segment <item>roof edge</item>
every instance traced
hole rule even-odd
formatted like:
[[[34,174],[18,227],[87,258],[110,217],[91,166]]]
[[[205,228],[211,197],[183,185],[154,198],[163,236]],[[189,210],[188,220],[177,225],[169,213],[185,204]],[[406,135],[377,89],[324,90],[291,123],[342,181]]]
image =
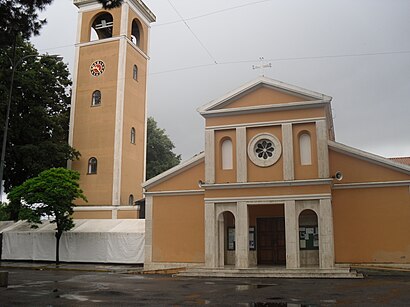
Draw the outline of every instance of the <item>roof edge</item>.
[[[314,98],[318,100],[322,100],[330,102],[332,99],[332,97],[316,92],[302,88],[298,86],[293,85],[280,81],[272,79],[267,77],[261,76],[251,81],[246,83],[239,87],[227,93],[219,98],[212,101],[196,109],[201,114],[224,103],[229,100],[237,96],[258,85],[263,84],[274,87],[301,95],[308,96]]]
[[[184,171],[195,166],[201,162],[205,157],[205,154],[206,153],[202,152],[172,168],[148,180],[143,183],[142,186],[144,189],[148,189]]]
[[[405,173],[410,175],[410,166],[396,162],[394,162],[387,158],[374,154],[355,148],[349,146],[344,144],[332,141],[328,141],[328,146],[338,152],[346,153],[351,156],[357,157],[363,160],[383,166]]]

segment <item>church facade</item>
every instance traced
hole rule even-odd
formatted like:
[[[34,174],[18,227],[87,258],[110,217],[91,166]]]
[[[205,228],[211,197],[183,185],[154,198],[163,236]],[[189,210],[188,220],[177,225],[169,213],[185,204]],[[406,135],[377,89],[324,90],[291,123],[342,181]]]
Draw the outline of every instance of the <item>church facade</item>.
[[[198,109],[199,113],[205,118],[205,151],[188,161],[144,183],[147,209],[146,223],[145,268],[150,269],[172,267],[203,266],[209,268],[219,268],[231,265],[242,269],[275,265],[293,269],[308,268],[332,269],[338,264],[365,263],[410,263],[410,177],[410,167],[336,142],[330,105],[331,97],[267,78],[261,77]]]

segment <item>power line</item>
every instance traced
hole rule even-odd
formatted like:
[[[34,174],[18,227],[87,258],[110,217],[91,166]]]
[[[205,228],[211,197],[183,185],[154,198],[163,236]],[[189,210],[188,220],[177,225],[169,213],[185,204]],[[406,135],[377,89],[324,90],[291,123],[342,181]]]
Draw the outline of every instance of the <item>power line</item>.
[[[184,23],[189,30],[199,43],[216,65],[217,63],[217,62],[215,58],[214,58],[210,52],[202,42],[199,38],[190,27],[186,21],[175,7],[172,3],[171,0],[168,0],[169,3]]]
[[[406,50],[402,51],[379,52],[363,53],[350,54],[334,55],[311,56],[301,57],[276,58],[267,59],[266,61],[273,61],[277,62],[282,61],[311,60],[333,58],[346,58],[353,57],[376,56],[382,55],[403,54],[410,54],[410,50]],[[251,63],[255,63],[257,60],[239,60],[237,61],[230,61],[213,63],[209,64],[197,65],[190,66],[173,69],[155,72],[150,73],[149,75],[155,75],[174,72],[199,68],[212,66],[219,65],[229,65]]]
[[[186,21],[188,21],[203,18],[212,15],[218,14],[224,12],[241,8],[248,6],[253,6],[251,5],[259,4],[265,2],[269,2],[273,0],[259,0],[261,1],[257,1],[241,5],[231,7],[224,9],[218,10],[208,13],[191,17],[185,18]],[[178,21],[172,21],[159,24],[155,24],[151,27],[159,27],[178,23],[182,21],[180,20],[176,20]]]

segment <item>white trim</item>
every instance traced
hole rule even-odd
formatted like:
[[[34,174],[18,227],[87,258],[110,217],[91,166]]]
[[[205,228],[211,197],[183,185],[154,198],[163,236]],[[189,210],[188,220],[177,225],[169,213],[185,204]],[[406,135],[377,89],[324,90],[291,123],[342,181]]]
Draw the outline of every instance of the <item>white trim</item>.
[[[287,123],[282,125],[282,132],[283,154],[283,174],[284,180],[294,180],[294,162],[293,135],[293,130],[292,125],[291,123]]]
[[[329,102],[321,100],[317,100],[313,101],[293,102],[286,103],[274,104],[253,106],[249,107],[243,107],[224,109],[220,109],[200,112],[201,115],[206,118],[211,117],[248,114],[259,113],[273,111],[278,111],[298,109],[314,108],[327,105]]]
[[[232,197],[207,198],[203,198],[205,202],[221,203],[227,203],[238,202],[242,201],[247,202],[248,205],[257,204],[270,204],[292,200],[312,200],[331,199],[331,194],[326,193],[324,194],[317,194],[295,195],[281,195],[259,196]]]
[[[123,3],[121,7],[121,11],[120,30],[120,35],[123,36],[127,37],[128,31],[129,7],[128,3]]]
[[[410,175],[410,166],[394,162],[386,158],[373,154],[351,147],[343,144],[332,141],[328,141],[329,147],[335,151],[340,153],[344,153],[350,156],[358,158],[362,160],[392,169]]]
[[[315,92],[299,87],[285,83],[280,81],[265,77],[258,77],[258,78],[241,86],[238,88],[226,94],[220,98],[202,106],[197,109],[199,113],[207,112],[221,105],[225,105],[231,99],[240,95],[259,85],[263,85],[275,88],[275,89],[280,90],[294,94],[303,96],[307,96],[316,99],[325,101],[330,102],[332,98],[329,96]]]
[[[126,0],[123,2],[127,3],[132,4],[134,8],[137,8],[139,12],[141,12],[144,16],[146,20],[150,22],[154,22],[156,21],[156,17],[152,11],[140,0]],[[88,10],[93,9],[96,7],[98,8],[102,8],[102,4],[96,3],[96,0],[73,0],[74,5],[76,5],[79,9],[84,11],[88,9]]]
[[[405,180],[401,181],[393,181],[373,182],[362,182],[352,183],[336,184],[336,182],[333,186],[333,189],[345,189],[366,188],[375,188],[382,187],[403,186],[407,186],[407,184],[410,188],[410,180]]]
[[[125,95],[125,83],[126,49],[126,40],[121,38],[119,48],[118,65],[117,86],[116,103],[115,126],[114,144],[113,171],[113,185],[112,204],[116,206],[120,206],[121,196],[121,182],[122,154],[123,132],[124,103]]]
[[[152,260],[152,244],[153,222],[153,199],[150,195],[146,197],[145,206],[145,230],[144,257],[144,268],[146,267],[145,266],[151,264]]]
[[[246,127],[239,127],[237,128],[236,129],[236,158],[237,178],[237,182],[242,183],[247,182],[247,150],[246,141],[247,143],[246,134],[247,134]]]
[[[209,129],[214,130],[225,130],[234,128],[245,127],[247,128],[252,127],[260,127],[275,126],[279,126],[283,124],[289,123],[294,124],[310,123],[325,119],[327,118],[323,117],[318,117],[316,118],[298,119],[282,120],[274,121],[262,122],[250,123],[232,124],[226,125],[212,126],[208,126],[204,128],[207,130]]]
[[[82,0],[84,1],[78,0],[74,0],[73,2],[78,8],[80,12],[85,12],[102,9],[102,4],[99,3],[94,0]],[[75,3],[77,2],[84,2],[82,3]]]
[[[142,186],[143,188],[148,189],[174,176],[180,173],[201,163],[205,156],[203,152],[196,155],[190,159],[154,177],[143,183]]]
[[[141,11],[131,0],[129,3],[131,9],[145,25],[149,27],[151,22],[155,22],[157,20],[149,20],[144,13],[141,13]]]
[[[74,211],[79,211],[77,212],[84,211],[113,211],[111,210],[120,211],[137,211],[137,207],[135,206],[75,206],[74,209]]]
[[[328,137],[327,122],[324,120],[320,120],[316,122],[316,130],[317,148],[318,178],[329,178],[329,156],[327,143]]]
[[[184,195],[199,195],[204,194],[205,190],[201,189],[202,190],[182,190],[164,191],[144,192],[144,195],[147,196],[165,196]]]
[[[215,166],[216,168],[215,161],[215,134],[214,130],[205,130],[205,182],[210,183],[214,183],[215,181]]]
[[[226,189],[254,188],[276,187],[297,186],[320,185],[332,184],[333,179],[329,178],[330,179],[310,179],[304,180],[282,181],[260,182],[233,183],[208,184],[202,184],[201,186],[207,190]]]

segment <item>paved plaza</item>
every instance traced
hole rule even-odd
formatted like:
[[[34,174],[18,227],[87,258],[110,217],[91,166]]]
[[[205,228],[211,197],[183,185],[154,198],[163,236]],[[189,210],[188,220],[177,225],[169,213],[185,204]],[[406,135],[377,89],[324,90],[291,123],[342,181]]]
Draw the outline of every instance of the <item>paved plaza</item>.
[[[1,270],[9,272],[9,288],[0,288],[0,306],[165,306],[163,305],[183,306],[207,304],[211,305],[240,306],[315,306],[344,305],[394,306],[410,304],[410,272],[362,270],[366,277],[362,279],[277,279],[269,278],[259,279],[217,278],[193,278],[173,277],[169,275],[143,275],[138,272],[138,268],[131,270],[123,266],[116,269],[109,266],[96,266],[92,272],[92,266],[88,265],[75,270],[75,266],[65,266],[63,270],[37,267],[27,268],[14,268],[1,266]]]

